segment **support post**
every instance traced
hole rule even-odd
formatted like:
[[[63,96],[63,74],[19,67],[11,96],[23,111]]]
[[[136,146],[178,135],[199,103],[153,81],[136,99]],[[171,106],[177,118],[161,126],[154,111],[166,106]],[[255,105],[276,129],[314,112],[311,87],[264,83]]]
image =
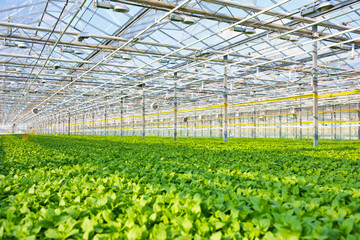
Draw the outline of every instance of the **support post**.
[[[85,115],[83,111],[82,118],[82,136],[84,136],[85,126]]]
[[[343,136],[342,131],[343,126],[342,125],[344,124],[340,123],[339,124],[339,140],[342,140]],[[343,121],[342,115],[342,111],[341,104],[339,104],[339,121]]]
[[[334,139],[334,125],[333,120],[334,122],[333,117],[334,115],[333,110],[333,106],[330,106],[330,117],[331,125],[330,123],[331,129],[330,128],[331,132],[330,130],[331,138],[332,139]]]
[[[300,126],[299,133],[300,137],[299,135],[300,140],[302,140],[302,98],[300,98],[299,101],[300,101],[299,112],[299,122]]]
[[[105,105],[104,110],[104,135],[106,138],[107,134],[107,109]]]
[[[334,120],[332,121],[336,121],[336,114],[335,109],[336,111],[336,107],[337,106],[333,105],[333,116]],[[337,139],[337,128],[335,123],[334,126],[334,139]]]
[[[144,90],[145,86],[143,86],[142,93],[142,139],[146,138],[145,137],[145,88]]]
[[[58,129],[58,134],[60,134],[61,130],[61,122],[60,113],[59,111],[58,120],[58,126],[57,131]]]
[[[351,120],[351,110],[350,112],[351,108],[351,103],[349,103],[349,109],[348,116],[349,114],[348,118],[349,116],[349,123]],[[350,123],[349,126],[349,139],[352,139],[352,135],[351,132],[352,128]]]
[[[160,134],[160,115],[157,115],[157,135],[159,138]]]
[[[124,99],[122,96],[121,100],[120,113],[120,137],[123,138],[123,113],[124,103]]]
[[[76,120],[76,114],[74,117],[74,134],[77,135],[77,126],[76,122],[77,118]]]
[[[286,127],[286,138],[289,138],[289,123],[288,125],[289,121],[289,113],[287,113],[286,116],[286,124],[287,122]]]
[[[318,146],[318,87],[317,68],[318,64],[317,47],[317,43],[316,40],[313,44],[313,50],[312,54],[313,62],[312,76],[313,94],[313,146],[316,147]],[[318,29],[316,24],[312,28],[314,34],[316,34]]]
[[[253,139],[256,139],[256,108],[254,103],[253,108]]]
[[[174,139],[176,142],[177,138],[177,72],[175,72],[174,75],[175,80],[174,81]]]
[[[95,119],[94,112],[94,108],[92,111],[92,124],[91,122],[92,130],[92,136],[94,136],[94,117]]]
[[[196,131],[197,123],[196,125],[197,118],[196,111],[195,109],[194,116],[194,137],[198,136],[196,135]]]
[[[209,127],[210,133],[210,137],[212,137],[212,132],[211,134],[212,131],[211,130],[212,126],[211,128],[212,124],[212,120],[211,119],[212,117],[210,115],[210,129]]]
[[[134,137],[135,133],[135,120],[133,117],[132,122],[132,134]]]
[[[223,123],[223,138],[224,142],[227,142],[228,136],[228,125],[227,121],[228,117],[228,111],[227,107],[228,103],[228,98],[227,79],[227,67],[226,65],[228,60],[228,56],[226,55],[224,55],[224,72],[223,85],[223,89],[224,93],[223,94],[224,100],[224,104]]]
[[[359,100],[358,107],[358,112],[357,110],[359,124],[358,129],[358,140],[360,140],[360,102]]]
[[[282,138],[282,115],[281,117],[282,112],[280,108],[279,122],[280,123],[279,126],[279,138]]]
[[[265,136],[263,137],[267,138],[267,127],[266,122],[267,124],[266,120],[267,122],[266,115],[266,111],[264,111],[264,124],[265,122],[264,129],[264,134]]]
[[[68,111],[68,134],[70,137],[70,111]]]
[[[239,111],[239,121],[238,119],[239,127],[239,138],[243,137],[242,136],[242,121],[241,117],[242,115]]]

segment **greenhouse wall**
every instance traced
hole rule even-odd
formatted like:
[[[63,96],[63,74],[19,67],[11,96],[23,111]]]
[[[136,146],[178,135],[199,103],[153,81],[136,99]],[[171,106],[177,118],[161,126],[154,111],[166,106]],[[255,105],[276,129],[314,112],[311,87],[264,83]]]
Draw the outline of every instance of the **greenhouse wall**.
[[[312,138],[312,123],[313,115],[311,107],[296,108],[290,107],[278,109],[258,110],[254,107],[250,112],[249,109],[231,109],[228,114],[227,118],[228,122],[228,136],[239,138],[290,138],[294,139],[305,138]],[[121,126],[121,119],[118,109],[112,108],[92,110],[88,112],[71,114],[67,113],[55,115],[36,125],[32,126],[32,131],[37,134],[60,134],[83,135],[120,135],[122,130],[123,135],[136,136],[142,136],[143,130],[143,122],[141,114],[134,112],[124,112],[122,127]],[[319,139],[360,139],[360,115],[359,104],[353,103],[349,104],[343,104],[319,106]],[[223,107],[219,107],[209,113],[208,109],[200,110],[179,112],[177,119],[177,136],[182,137],[212,137],[219,138],[223,137]],[[174,137],[174,112],[154,112],[146,113],[144,126],[145,136]]]

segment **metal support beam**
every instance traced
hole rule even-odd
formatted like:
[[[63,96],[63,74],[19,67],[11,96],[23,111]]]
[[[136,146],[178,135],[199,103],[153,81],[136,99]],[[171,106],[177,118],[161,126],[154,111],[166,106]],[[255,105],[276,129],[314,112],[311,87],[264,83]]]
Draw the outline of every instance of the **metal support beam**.
[[[143,86],[142,93],[142,139],[146,138],[145,137],[145,86]]]
[[[253,139],[256,139],[256,106],[254,103],[253,108]]]
[[[279,122],[280,123],[279,126],[279,138],[282,138],[282,118],[281,113],[282,115],[282,109],[280,109]]]
[[[228,56],[226,55],[224,55],[224,64],[225,62],[224,69],[223,88],[224,93],[223,94],[224,100],[224,104],[223,123],[223,138],[224,142],[227,142],[228,134],[228,121],[227,123],[228,115],[228,108],[227,110],[228,102],[228,98],[227,79],[227,66]]]
[[[358,107],[358,112],[357,110],[358,118],[359,123],[360,121],[360,102],[359,100]],[[358,126],[358,140],[360,140],[360,126]]]
[[[351,108],[351,103],[349,103],[348,110],[349,110],[348,114],[349,122],[351,121],[351,110],[350,112]],[[349,125],[349,129],[348,127],[349,131],[349,139],[352,139],[352,134],[351,133],[352,127],[350,123]]]
[[[106,138],[107,134],[107,109],[105,105],[104,112],[104,135]]]
[[[157,136],[160,136],[160,115],[157,115]]]
[[[76,114],[74,117],[74,135],[77,135],[77,127],[76,122],[77,118],[76,120]]]
[[[300,98],[299,101],[300,101],[299,106],[299,125],[300,123],[299,130],[299,139],[302,140],[302,134],[303,136],[302,129],[302,98]]]
[[[247,11],[254,12],[258,12],[264,10],[264,8],[253,5],[240,3],[236,1],[224,0],[205,0],[205,2],[208,2],[224,6],[241,9]],[[282,19],[284,18],[293,21],[310,24],[311,23],[315,23],[317,20],[310,17],[303,17],[296,14],[288,14],[284,12],[270,11],[268,11],[264,13],[264,14],[281,18]],[[341,31],[350,29],[350,27],[339,25],[334,24],[328,21],[327,21],[319,24],[319,25],[324,27],[327,28],[333,28]],[[348,5],[356,4],[358,2],[355,0],[348,0],[337,4],[337,8],[342,7],[344,7]],[[360,33],[359,31],[355,31],[353,32]]]
[[[58,123],[57,134],[60,134],[61,130],[61,120],[60,113],[59,111],[58,119]]]
[[[344,124],[340,123],[339,124],[339,139],[342,140],[343,136],[342,131],[343,127],[342,125]],[[339,104],[339,120],[342,121],[343,121],[342,112],[342,108],[341,106],[343,105]]]
[[[177,72],[174,73],[174,79],[175,77],[174,82],[174,139],[176,142],[177,138]]]
[[[194,112],[194,137],[196,137],[197,136],[196,131],[197,124],[195,123],[197,123],[197,119],[196,110]]]
[[[330,106],[330,114],[331,128],[330,135],[331,133],[331,139],[334,139],[334,125],[333,120],[334,122],[333,118],[334,114],[333,111],[333,107],[335,106]]]
[[[92,128],[92,136],[94,136],[94,117],[95,119],[94,112],[94,108],[92,111],[92,120],[91,124]]]
[[[333,106],[333,121],[336,121],[336,114],[335,109],[336,111],[336,107],[334,104]],[[334,139],[337,139],[337,128],[335,123],[334,126]]]
[[[223,14],[219,13],[215,13],[201,9],[194,8],[186,6],[183,6],[178,9],[183,13],[187,13],[193,16],[195,15],[202,18],[206,18],[214,20],[220,20],[223,22],[228,22],[232,23],[244,20],[244,18],[236,16]],[[263,21],[252,19],[248,19],[243,25],[254,27],[261,29],[268,30],[270,29],[277,32],[280,31],[284,32],[287,31],[291,31],[296,29],[296,27],[287,26],[271,23],[264,23]],[[128,0],[127,3],[130,4],[134,3],[143,5],[160,10],[167,9],[171,10],[178,5],[170,3],[160,1],[150,0]],[[313,32],[309,30],[305,29],[301,29],[296,32],[298,35],[302,35],[303,37],[307,37],[311,38]],[[337,41],[348,41],[349,39],[344,37],[338,36],[334,36],[330,38],[328,38]],[[320,37],[324,37],[329,36],[328,34],[320,33]],[[354,44],[360,45],[360,41],[354,41]],[[121,0],[113,0],[118,2]]]
[[[85,134],[84,132],[85,130],[85,115],[83,111],[82,118],[82,136],[86,135]]]
[[[121,101],[120,106],[120,137],[123,138],[123,114],[124,102],[124,98],[122,97],[120,101]]]
[[[68,134],[70,137],[70,120],[71,122],[70,117],[70,112],[68,112]]]
[[[267,138],[267,130],[266,123],[267,125],[266,111],[264,111],[264,115],[266,116],[263,117],[265,125],[264,128],[264,138]]]
[[[318,146],[318,86],[317,67],[318,63],[317,54],[317,43],[316,40],[313,44],[312,59],[313,57],[313,67],[312,72],[313,70],[312,76],[313,96],[313,146],[316,147]],[[316,25],[312,27],[314,34],[317,34],[318,29]]]

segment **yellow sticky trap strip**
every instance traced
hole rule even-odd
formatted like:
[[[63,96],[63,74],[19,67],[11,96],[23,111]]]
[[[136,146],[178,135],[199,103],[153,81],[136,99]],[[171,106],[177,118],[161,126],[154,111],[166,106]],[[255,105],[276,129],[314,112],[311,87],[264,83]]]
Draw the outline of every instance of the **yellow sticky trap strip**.
[[[360,89],[357,90],[341,92],[326,94],[318,95],[314,93],[302,95],[273,99],[243,103],[228,105],[226,106],[230,107],[243,106],[257,104],[275,102],[280,101],[284,101],[302,98],[316,97],[321,98],[327,98],[341,96],[351,95],[360,93]],[[224,107],[226,104],[221,104],[217,105],[190,109],[178,110],[179,113],[183,112],[187,112],[201,110],[211,109],[215,108]],[[119,118],[115,118],[104,120],[100,120],[81,123],[74,123],[69,125],[76,125],[96,123],[121,119],[121,117],[117,117]],[[175,112],[173,109],[169,111],[162,112],[150,114],[145,115],[145,117],[150,116],[161,115]],[[129,119],[141,117],[144,115],[138,115],[134,116],[123,117],[122,119]],[[354,110],[331,111],[320,112],[318,113],[334,112],[338,112],[357,111],[356,109]],[[272,116],[278,116],[293,115],[291,114],[282,114],[280,115],[264,115],[261,117]],[[236,117],[239,118],[252,118],[252,116],[248,117]],[[216,119],[207,119],[203,121],[210,120],[218,120]],[[304,114],[312,114],[311,112],[309,113],[301,113]],[[298,113],[293,114],[298,116]],[[66,125],[59,125],[62,126],[68,126]],[[229,118],[232,119],[237,119],[235,118]]]
[[[327,98],[341,96],[351,95],[360,93],[360,89],[356,90],[343,92],[334,93],[326,94],[319,95],[318,98]]]

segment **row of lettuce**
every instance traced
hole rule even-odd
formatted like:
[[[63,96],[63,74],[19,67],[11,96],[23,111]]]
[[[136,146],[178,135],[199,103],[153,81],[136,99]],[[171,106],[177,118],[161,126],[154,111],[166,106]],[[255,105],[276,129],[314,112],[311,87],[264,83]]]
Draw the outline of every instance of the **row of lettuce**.
[[[26,142],[15,136],[3,136],[1,146],[2,157],[0,164],[0,239],[16,238],[21,239],[210,239],[360,239],[360,143],[353,141],[323,141],[318,149],[311,148],[311,141],[231,139],[226,145],[219,139],[193,138],[181,138],[176,142],[168,138],[149,138],[145,140],[135,137],[118,138],[114,137],[35,136]]]

